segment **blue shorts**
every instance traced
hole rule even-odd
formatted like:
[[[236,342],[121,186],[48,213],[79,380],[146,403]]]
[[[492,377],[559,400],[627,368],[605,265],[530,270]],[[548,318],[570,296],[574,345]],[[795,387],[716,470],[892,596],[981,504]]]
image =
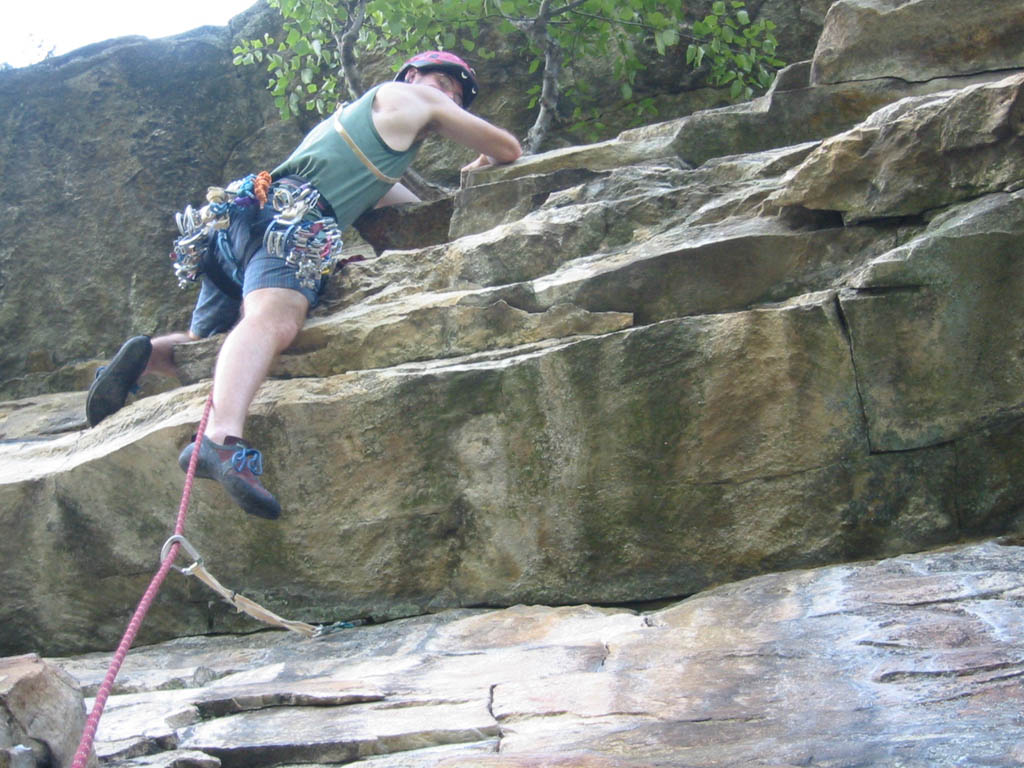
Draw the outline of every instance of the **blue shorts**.
[[[268,204],[261,210],[254,207],[234,214],[226,234],[231,253],[238,255],[244,254],[251,240],[260,237],[260,243],[243,271],[230,255],[218,251],[217,258],[225,273],[240,283],[243,298],[254,290],[271,287],[296,290],[306,298],[311,309],[319,302],[319,292],[300,285],[295,268],[283,259],[269,255],[262,244],[262,236],[266,226],[277,212]],[[203,275],[189,330],[195,337],[202,338],[228,330],[238,321],[243,301],[223,292],[208,276]]]

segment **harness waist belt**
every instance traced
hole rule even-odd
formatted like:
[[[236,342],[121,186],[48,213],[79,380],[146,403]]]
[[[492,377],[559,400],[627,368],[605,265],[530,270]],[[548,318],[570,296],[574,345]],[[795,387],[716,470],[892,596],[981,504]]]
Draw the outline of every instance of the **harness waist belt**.
[[[290,175],[273,180],[275,185],[282,185],[294,191],[298,190],[304,186],[312,187],[314,186],[298,175]],[[323,196],[319,195],[316,203],[313,208],[324,217],[336,218],[333,209]]]

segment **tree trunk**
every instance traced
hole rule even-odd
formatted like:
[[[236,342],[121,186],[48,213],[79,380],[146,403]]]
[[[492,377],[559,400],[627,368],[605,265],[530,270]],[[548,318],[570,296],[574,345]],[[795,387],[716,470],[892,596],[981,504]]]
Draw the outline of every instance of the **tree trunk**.
[[[342,68],[350,98],[356,99],[365,93],[361,72],[355,52],[355,48],[361,27],[365,18],[365,12],[367,0],[352,0],[346,4],[348,13],[345,23],[340,35],[336,35],[336,42],[338,46]]]
[[[538,152],[546,138],[557,113],[560,96],[560,79],[563,60],[563,51],[560,44],[548,32],[548,23],[552,15],[564,12],[568,8],[579,3],[574,3],[552,12],[550,8],[551,0],[543,0],[536,19],[523,30],[544,53],[544,65],[541,91],[538,103],[539,107],[536,120],[526,136],[524,150],[528,155]]]

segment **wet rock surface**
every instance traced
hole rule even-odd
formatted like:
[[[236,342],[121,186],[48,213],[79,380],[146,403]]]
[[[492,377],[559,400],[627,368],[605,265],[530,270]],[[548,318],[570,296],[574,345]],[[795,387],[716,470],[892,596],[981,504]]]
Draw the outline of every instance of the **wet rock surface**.
[[[1023,691],[1024,549],[988,543],[873,562],[767,575],[707,590],[681,602],[642,612],[618,608],[518,606],[500,610],[457,610],[380,625],[343,629],[314,641],[278,631],[222,638],[185,638],[136,650],[129,656],[98,732],[97,753],[107,766],[290,766],[347,763],[420,768],[562,766],[857,766],[1018,765],[1024,756],[1018,734]],[[92,692],[102,676],[108,656],[101,654],[55,661]]]

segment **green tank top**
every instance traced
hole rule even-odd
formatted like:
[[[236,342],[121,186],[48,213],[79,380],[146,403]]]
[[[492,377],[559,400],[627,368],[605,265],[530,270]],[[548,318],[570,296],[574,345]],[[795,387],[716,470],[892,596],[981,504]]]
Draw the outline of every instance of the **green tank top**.
[[[344,229],[362,213],[373,206],[384,196],[412,162],[420,146],[419,141],[404,151],[396,151],[387,145],[376,130],[372,118],[372,108],[376,92],[382,86],[377,84],[356,101],[344,105],[335,113],[312,129],[287,159],[271,172],[274,179],[290,175],[296,175],[311,183],[333,208],[339,227]],[[364,155],[388,180],[380,179],[354,151],[346,135]]]

